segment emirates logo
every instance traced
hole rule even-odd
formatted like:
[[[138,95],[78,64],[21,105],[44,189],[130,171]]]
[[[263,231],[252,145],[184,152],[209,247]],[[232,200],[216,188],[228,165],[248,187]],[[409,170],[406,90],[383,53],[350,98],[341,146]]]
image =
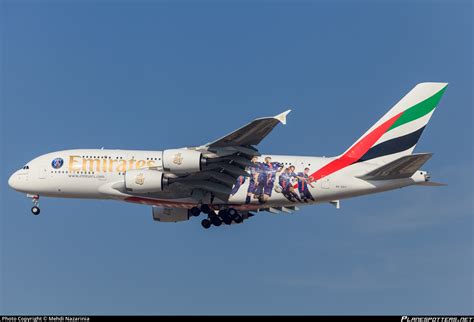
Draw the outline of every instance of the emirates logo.
[[[183,161],[183,158],[181,153],[177,153],[174,157],[173,159],[173,163],[177,165],[181,165]]]
[[[142,173],[138,174],[135,178],[135,183],[138,185],[143,185],[145,180],[144,174]]]

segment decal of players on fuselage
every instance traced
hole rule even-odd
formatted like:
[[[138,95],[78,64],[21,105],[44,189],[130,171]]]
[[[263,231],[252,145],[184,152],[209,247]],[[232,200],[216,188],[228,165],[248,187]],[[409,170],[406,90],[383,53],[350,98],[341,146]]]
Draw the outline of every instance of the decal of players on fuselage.
[[[298,189],[300,197],[304,202],[308,202],[308,198],[309,199],[313,201],[315,200],[314,198],[309,190],[308,186],[315,187],[311,184],[314,182],[314,178],[308,175],[310,170],[309,168],[305,168],[304,171],[297,174],[298,185]]]
[[[289,200],[293,202],[297,201],[301,202],[301,201],[300,197],[296,193],[293,184],[296,178],[295,169],[296,168],[292,165],[288,167],[287,167],[283,173],[279,178],[279,182],[281,189],[281,193]]]
[[[261,204],[265,203],[271,196],[273,190],[278,193],[282,193],[290,202],[308,202],[308,200],[315,200],[310,191],[309,187],[313,188],[314,178],[309,175],[311,169],[305,168],[303,172],[295,173],[295,166],[291,165],[285,168],[284,164],[279,162],[273,162],[271,157],[266,156],[263,162],[258,162],[258,157],[253,157],[251,161],[253,165],[246,168],[249,174],[248,182],[249,181],[245,203],[249,205],[255,198]],[[248,179],[244,176],[239,176],[231,191],[231,196],[235,195]]]

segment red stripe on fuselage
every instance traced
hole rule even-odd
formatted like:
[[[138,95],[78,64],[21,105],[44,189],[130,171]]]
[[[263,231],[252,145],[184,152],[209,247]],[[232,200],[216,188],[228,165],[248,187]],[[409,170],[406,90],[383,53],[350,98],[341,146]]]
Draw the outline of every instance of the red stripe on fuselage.
[[[395,122],[401,115],[403,113],[399,113],[393,117],[382,124],[364,137],[352,147],[343,155],[339,158],[330,162],[309,176],[316,180],[329,175],[350,165],[359,160],[380,138]],[[295,189],[297,186],[295,184]]]

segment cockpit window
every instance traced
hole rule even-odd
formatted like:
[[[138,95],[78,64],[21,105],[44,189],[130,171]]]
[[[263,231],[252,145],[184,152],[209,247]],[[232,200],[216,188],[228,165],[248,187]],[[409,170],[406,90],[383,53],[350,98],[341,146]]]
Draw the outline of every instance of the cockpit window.
[[[30,169],[29,168],[29,167],[30,166],[26,165],[21,169],[26,170]]]

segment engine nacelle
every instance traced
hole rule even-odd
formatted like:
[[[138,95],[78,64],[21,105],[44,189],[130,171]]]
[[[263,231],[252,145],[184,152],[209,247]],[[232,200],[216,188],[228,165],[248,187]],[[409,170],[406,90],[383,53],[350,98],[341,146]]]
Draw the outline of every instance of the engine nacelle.
[[[153,218],[155,221],[166,222],[176,222],[185,221],[189,220],[188,209],[178,208],[171,208],[159,207],[153,206],[152,209]]]
[[[139,169],[133,170],[126,171],[125,176],[125,188],[130,191],[138,193],[142,193],[157,192],[162,191],[166,183],[163,172],[157,170],[145,169]]]
[[[169,149],[163,151],[162,158],[163,170],[167,172],[176,173],[192,173],[201,171],[202,166],[205,162],[201,152],[195,150],[179,149]]]

